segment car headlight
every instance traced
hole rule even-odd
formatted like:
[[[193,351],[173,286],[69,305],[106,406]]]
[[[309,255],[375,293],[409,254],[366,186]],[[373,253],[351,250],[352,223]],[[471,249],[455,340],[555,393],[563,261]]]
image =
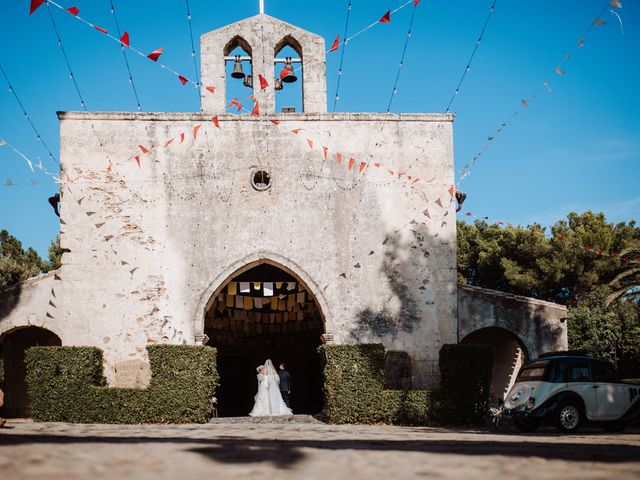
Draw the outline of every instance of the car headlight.
[[[530,397],[524,406],[525,409],[528,410],[532,409],[535,403],[535,399],[534,397]]]

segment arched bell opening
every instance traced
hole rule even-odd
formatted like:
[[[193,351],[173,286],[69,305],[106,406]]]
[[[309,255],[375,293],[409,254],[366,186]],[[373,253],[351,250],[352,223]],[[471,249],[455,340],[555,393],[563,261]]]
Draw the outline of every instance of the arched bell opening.
[[[270,358],[276,366],[283,361],[291,375],[291,407],[296,414],[318,414],[323,408],[322,379],[322,369],[317,349],[321,343],[320,337],[324,332],[324,318],[318,302],[309,287],[294,273],[279,265],[261,262],[253,266],[243,268],[233,274],[217,289],[206,308],[205,329],[209,345],[217,348],[220,385],[216,394],[219,416],[246,416],[251,410],[257,390],[256,368]]]
[[[229,106],[236,98],[238,103],[242,105],[247,102],[247,98],[253,94],[253,79],[252,49],[249,43],[242,37],[236,36],[225,45],[223,52],[225,63],[225,97],[226,95],[225,105]],[[234,104],[226,110],[230,113],[243,114],[242,109],[238,110],[238,105]]]
[[[61,340],[55,333],[43,328],[31,326],[17,328],[0,335],[0,355],[2,359],[3,370],[0,374],[0,387],[4,393],[4,406],[0,416],[10,418],[27,418],[31,416],[30,400],[28,395],[26,379],[25,354],[26,350],[35,346],[61,346]]]
[[[301,44],[292,35],[288,35],[279,41],[274,50],[275,92],[276,112],[282,112],[287,113],[304,111],[304,103],[303,99],[304,91],[303,53]]]
[[[515,382],[516,377],[521,367],[528,360],[528,353],[524,345],[516,335],[506,329],[498,327],[487,327],[472,332],[465,337],[461,342],[467,344],[483,344],[492,346],[494,350],[492,377],[490,389],[490,396],[495,401],[501,401],[505,399],[508,392]]]

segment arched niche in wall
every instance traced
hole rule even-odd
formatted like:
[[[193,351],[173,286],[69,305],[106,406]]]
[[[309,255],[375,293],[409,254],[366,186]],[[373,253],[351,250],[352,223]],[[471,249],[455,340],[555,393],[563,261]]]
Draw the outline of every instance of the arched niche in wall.
[[[232,75],[238,67],[234,60],[227,60],[225,63],[225,105],[228,105],[234,98],[238,98],[241,104],[246,97],[253,94],[253,90],[252,81],[245,81],[245,78],[234,78]],[[253,76],[253,52],[251,46],[242,36],[236,35],[228,42],[223,49],[223,55],[225,58],[230,57],[239,57],[242,71],[243,74],[251,80]],[[230,113],[243,113],[234,108],[227,111]]]
[[[282,89],[276,88],[275,103],[275,112],[282,112],[283,108],[292,107],[298,112],[304,112],[304,87],[303,48],[299,41],[291,35],[285,35],[276,45],[274,49],[275,74],[276,82],[283,79],[281,73],[285,67],[284,63],[277,61],[285,58],[300,59],[299,63],[294,61],[291,66],[292,70],[291,75],[297,77],[296,81],[292,83],[282,82]]]

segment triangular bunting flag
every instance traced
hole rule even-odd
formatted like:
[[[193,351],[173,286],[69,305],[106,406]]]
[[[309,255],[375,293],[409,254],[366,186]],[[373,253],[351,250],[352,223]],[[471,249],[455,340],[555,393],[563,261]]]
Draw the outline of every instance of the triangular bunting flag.
[[[67,12],[68,12],[73,15],[76,16],[78,15],[80,10],[77,7],[73,6],[74,7],[67,8]]]
[[[339,48],[339,35],[337,35],[331,48],[327,53],[335,51]]]
[[[201,125],[198,125],[194,127],[193,131],[194,139],[197,139],[197,135],[199,130],[201,127]]]
[[[310,149],[313,149],[313,145],[314,145],[312,140],[308,138],[307,137],[307,142]]]
[[[139,168],[140,168],[140,157],[138,156],[136,156],[135,159],[137,163]]]
[[[259,105],[254,99],[254,106],[251,113],[252,116],[260,116],[260,112]]]
[[[302,130],[300,127],[299,129],[295,129],[291,131],[291,132],[295,134],[299,134]]]
[[[188,82],[188,79],[185,77],[181,75],[178,75],[178,77],[179,79],[183,86],[184,85]]]
[[[172,138],[170,139],[164,144],[164,148],[166,148],[175,140]]]
[[[391,21],[391,14],[390,10],[385,13],[385,14],[379,21],[379,23],[390,23]]]
[[[178,143],[183,143],[185,138],[185,134],[183,133],[181,133],[180,136],[180,142]]]
[[[336,153],[337,160],[338,164],[342,164],[342,157],[343,157],[341,153],[337,152],[339,153]]]
[[[264,75],[259,74],[259,81],[261,90],[262,90],[266,89],[269,85],[267,81],[263,76]]]
[[[423,212],[423,213],[426,217],[431,218],[430,215],[428,208],[427,210],[426,208]]]
[[[127,31],[125,31],[120,40],[121,43],[126,46],[129,47],[130,45],[129,35]]]
[[[323,151],[323,155],[325,160],[327,159],[328,150],[329,149],[325,146],[322,147]]]
[[[355,159],[351,158],[349,159],[348,170],[351,170],[353,166],[355,163]]]
[[[276,120],[270,120],[272,124],[273,123],[275,125],[279,125],[280,123],[280,121]]]
[[[31,15],[46,1],[44,0],[31,0],[30,9],[30,15]]]
[[[212,120],[213,123],[216,128],[220,129],[219,119],[217,115],[213,117]]]
[[[144,146],[143,145],[139,145],[139,147],[143,154],[145,154],[149,152],[150,150]]]
[[[443,208],[443,207],[442,203],[440,199],[438,199],[434,202],[438,205],[442,208]]]
[[[205,86],[206,90],[213,94],[214,94],[216,89],[215,88],[214,86]]]
[[[163,48],[159,48],[155,50],[148,55],[146,57],[155,62],[157,62],[158,58],[162,55],[163,51]]]
[[[361,162],[359,168],[359,173],[360,173],[366,168],[368,164],[365,162]]]
[[[105,225],[106,222],[102,222],[102,223],[95,224],[96,228],[98,229]]]
[[[94,25],[94,28],[99,31],[105,34],[109,33],[108,32],[107,30],[101,27],[97,26]]]

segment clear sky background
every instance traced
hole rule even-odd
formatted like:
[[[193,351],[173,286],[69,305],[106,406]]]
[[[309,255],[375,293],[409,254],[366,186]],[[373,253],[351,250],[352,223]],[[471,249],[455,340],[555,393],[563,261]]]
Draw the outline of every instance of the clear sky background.
[[[524,226],[536,221],[548,226],[571,211],[602,210],[611,221],[626,221],[640,217],[640,1],[622,0],[623,35],[617,19],[608,10],[600,17],[609,23],[593,28],[582,49],[575,48],[579,38],[607,2],[602,0],[529,1],[498,0],[482,43],[453,107],[457,116],[454,125],[456,168],[458,172],[483,146],[487,137],[519,108],[520,103],[548,79],[554,92],[541,94],[492,144],[460,186],[468,195],[464,211]],[[395,112],[444,112],[485,20],[492,0],[423,0],[419,4],[398,91],[391,110]],[[59,150],[58,111],[81,110],[44,5],[30,18],[29,0],[0,1],[0,60],[36,126],[56,156]],[[411,5],[394,15],[390,24],[379,25],[353,40],[347,47],[338,111],[386,111],[411,16]],[[51,7],[78,83],[90,110],[135,110],[136,106],[118,45],[59,10]],[[45,175],[32,174],[23,160],[5,146],[0,148],[0,227],[43,254],[60,227],[46,199],[58,190]],[[194,79],[185,0],[114,0],[121,28],[130,32],[131,43],[146,53],[163,46],[163,62]],[[197,89],[186,86],[148,60],[130,54],[130,61],[144,111],[199,111]],[[323,36],[329,46],[344,29],[347,0],[266,0],[266,13]],[[258,13],[258,0],[189,0],[197,52],[201,34]],[[4,82],[0,77],[0,136],[31,158],[53,168]],[[354,33],[405,1],[401,0],[352,0],[350,31]],[[59,0],[65,7],[78,6],[83,17],[111,31],[116,31],[108,0]],[[327,57],[327,83],[329,111],[333,105],[340,54],[336,51]],[[567,74],[561,77],[553,72],[569,50],[575,54],[563,67]],[[3,186],[8,177],[15,186]]]

